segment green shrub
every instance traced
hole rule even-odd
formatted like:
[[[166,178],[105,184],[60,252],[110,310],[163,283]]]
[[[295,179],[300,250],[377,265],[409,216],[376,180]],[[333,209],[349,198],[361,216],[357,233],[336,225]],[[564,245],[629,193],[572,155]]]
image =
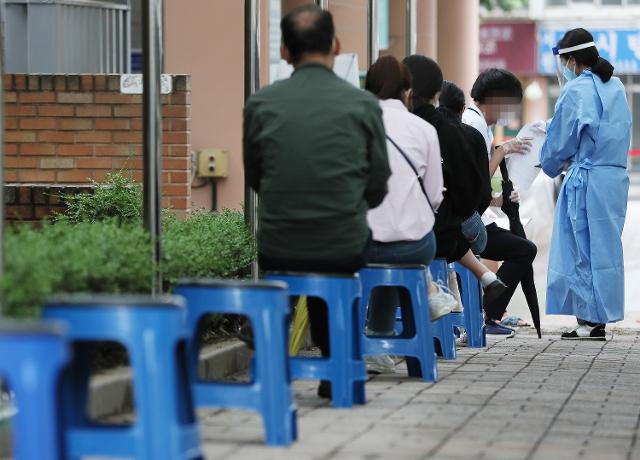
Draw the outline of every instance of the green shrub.
[[[104,183],[93,182],[95,189],[93,193],[85,193],[74,195],[66,195],[62,197],[67,206],[64,214],[58,216],[57,220],[66,220],[72,223],[87,222],[92,222],[115,218],[120,222],[141,222],[143,214],[142,185],[134,181],[130,173],[122,171],[107,174]]]
[[[23,226],[10,230],[5,237],[6,259],[5,273],[0,282],[0,292],[2,296],[4,313],[13,316],[35,316],[46,297],[54,293],[90,292],[95,293],[129,293],[150,292],[153,271],[150,240],[140,225],[119,223],[115,219],[97,223],[85,222],[77,224],[62,222],[45,224],[41,229]]]

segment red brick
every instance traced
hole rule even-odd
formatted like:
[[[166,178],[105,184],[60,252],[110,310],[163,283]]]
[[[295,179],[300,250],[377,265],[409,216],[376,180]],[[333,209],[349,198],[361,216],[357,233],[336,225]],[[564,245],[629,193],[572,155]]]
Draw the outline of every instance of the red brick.
[[[27,84],[27,80],[26,75],[22,74],[17,74],[15,75],[14,76],[14,85],[15,89],[19,91],[22,90],[26,90]]]
[[[64,171],[57,171],[56,177],[58,182],[67,183],[80,183],[89,182],[92,178],[92,174],[85,170],[68,170]]]
[[[55,75],[54,82],[54,87],[55,91],[66,91],[67,80],[65,75]]]
[[[161,200],[161,208],[166,209],[171,209],[171,202],[169,197],[163,197]]]
[[[75,135],[73,132],[65,131],[42,131],[38,133],[38,142],[44,142],[59,143],[63,144],[68,143],[75,143]]]
[[[137,182],[142,182],[143,180],[143,175],[142,171],[134,171],[132,175],[134,181]]]
[[[63,119],[59,120],[58,125],[58,129],[62,130],[87,131],[93,129],[93,119],[89,118],[76,118],[72,119]]]
[[[33,206],[26,205],[24,206],[18,206],[12,205],[7,207],[5,212],[7,217],[17,219],[33,218],[34,214],[34,210]]]
[[[36,169],[32,170],[23,170],[19,171],[18,175],[21,182],[54,182],[56,177],[55,171],[51,170],[45,170]]]
[[[4,171],[4,179],[5,183],[14,182],[18,182],[18,172],[16,171],[10,171],[6,169]]]
[[[162,116],[165,118],[189,118],[189,107],[182,105],[168,105],[162,107]]]
[[[190,105],[191,103],[190,93],[184,92],[179,92],[171,94],[170,100],[172,105]]]
[[[11,74],[5,74],[3,77],[3,89],[6,91],[11,91],[13,88],[13,75]]]
[[[75,162],[73,158],[67,157],[55,157],[51,158],[45,158],[40,160],[40,169],[52,169],[57,170],[70,169],[74,168]]]
[[[35,213],[35,218],[40,220],[48,216],[49,216],[53,213],[49,206],[36,206],[34,207]]]
[[[13,130],[18,129],[18,121],[16,118],[10,117],[6,117],[4,120],[4,129],[7,130]]]
[[[163,158],[162,163],[162,168],[165,170],[188,170],[190,166],[190,158]]]
[[[112,169],[121,169],[138,170],[143,168],[142,158],[138,157],[133,157],[127,156],[129,157],[120,157],[111,159],[112,163]]]
[[[73,106],[63,105],[42,105],[38,107],[38,115],[46,117],[73,117],[75,112]]]
[[[75,144],[65,145],[64,144],[57,147],[57,154],[61,156],[89,156],[93,155],[94,151],[94,146],[92,145]]]
[[[94,87],[93,79],[93,75],[84,74],[86,75],[80,75],[81,82],[81,86],[83,91],[93,91]]]
[[[143,117],[143,108],[141,104],[127,104],[129,105],[114,106],[114,117]]]
[[[127,156],[138,153],[138,149],[134,146],[124,145],[95,145],[96,156]]]
[[[190,180],[190,174],[186,172],[171,172],[170,175],[169,182],[173,184],[188,184]]]
[[[76,159],[76,167],[79,169],[112,169],[112,162],[111,158],[102,158],[92,157],[90,158],[80,158]]]
[[[130,120],[131,124],[130,129],[133,130],[139,131],[143,131],[143,119],[141,118],[134,118]]]
[[[191,153],[190,148],[188,145],[174,145],[170,146],[170,154],[168,154],[172,157],[186,157],[190,156]]]
[[[23,92],[19,94],[18,99],[20,103],[52,103],[56,102],[56,95],[54,92],[46,91],[40,92]]]
[[[81,117],[108,117],[112,116],[112,107],[108,105],[82,105],[76,107],[76,116]]]
[[[188,195],[188,189],[187,185],[181,185],[165,184],[162,188],[163,195],[168,196],[184,196]]]
[[[32,157],[6,157],[4,163],[6,168],[15,168],[22,169],[37,168],[40,160],[36,158]]]
[[[30,105],[5,105],[5,116],[36,116],[37,114],[36,106]]]
[[[95,95],[95,102],[98,104],[142,104],[142,95],[122,94],[118,92],[96,92]]]
[[[80,132],[76,133],[76,142],[81,143],[112,143],[112,133],[107,131],[87,131],[85,132]]]
[[[190,137],[188,132],[164,132],[163,135],[163,144],[189,144],[189,137]]]
[[[32,202],[32,189],[28,187],[22,187],[18,189],[18,201],[19,203],[28,204]]]
[[[120,89],[120,85],[121,79],[120,75],[108,75],[107,78],[107,89],[110,91],[119,91]]]
[[[54,155],[56,150],[54,144],[35,143],[27,143],[20,145],[19,149],[21,155]]]
[[[4,151],[5,155],[17,155],[18,151],[18,144],[8,143],[7,142],[4,146]]]
[[[7,103],[13,103],[17,102],[18,99],[17,94],[16,92],[5,92],[4,95],[4,102]]]
[[[89,104],[93,102],[93,93],[87,92],[62,92],[57,94],[57,102],[65,104]]]
[[[6,131],[5,134],[5,142],[14,143],[21,143],[36,142],[36,133],[31,131]]]
[[[101,118],[103,119],[95,119],[95,129],[100,130],[130,130],[131,126],[130,120],[124,119],[107,119]]]
[[[107,89],[107,76],[103,74],[99,75],[95,75],[94,78],[94,87],[96,91],[103,91]]]
[[[175,119],[170,119],[170,127],[171,131],[189,131],[190,129],[189,130],[190,119],[183,119],[173,118]]]
[[[93,180],[97,181],[98,182],[104,182],[106,178],[107,175],[112,172],[110,169],[108,170],[97,170],[93,171],[92,175]]]
[[[190,209],[190,204],[189,206],[190,198],[180,198],[172,197],[170,200],[170,204],[171,208],[175,209],[186,210]]]
[[[56,118],[25,118],[20,120],[20,128],[24,130],[51,130],[56,129]]]
[[[119,131],[113,133],[114,137],[113,138],[113,143],[120,143],[141,144],[143,141],[143,136],[142,132],[134,131]]]

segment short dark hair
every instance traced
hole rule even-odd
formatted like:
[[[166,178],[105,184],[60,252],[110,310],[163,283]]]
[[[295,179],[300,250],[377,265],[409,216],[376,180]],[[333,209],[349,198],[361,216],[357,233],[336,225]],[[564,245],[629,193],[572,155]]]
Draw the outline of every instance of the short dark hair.
[[[293,10],[282,19],[281,24],[282,40],[290,55],[293,62],[298,62],[305,53],[313,53],[330,54],[335,36],[335,29],[331,13],[322,9],[315,5],[304,5]]]
[[[465,96],[463,90],[454,83],[449,81],[444,81],[440,92],[439,101],[439,105],[449,109],[457,114],[461,113],[463,111],[465,104]]]
[[[560,55],[568,60],[571,56],[580,64],[590,68],[594,74],[598,75],[605,83],[610,80],[614,72],[614,68],[609,61],[599,56],[599,52],[595,46]],[[562,39],[558,42],[557,46],[559,49],[572,47],[578,45],[594,41],[592,34],[583,28],[577,28],[566,32]]]
[[[405,58],[403,62],[410,70],[412,77],[412,82],[413,96],[416,102],[426,102],[434,98],[442,86],[443,80],[443,74],[437,62],[432,59],[422,55],[412,55]]]
[[[370,68],[367,73],[366,78],[365,88],[381,99],[401,99],[402,92],[411,89],[411,75],[407,66],[401,63],[394,56],[383,56],[378,59]]]
[[[477,78],[471,90],[471,97],[476,101],[483,103],[488,98],[502,98],[515,99],[521,102],[523,95],[522,84],[514,74],[504,69],[491,68],[482,72]]]

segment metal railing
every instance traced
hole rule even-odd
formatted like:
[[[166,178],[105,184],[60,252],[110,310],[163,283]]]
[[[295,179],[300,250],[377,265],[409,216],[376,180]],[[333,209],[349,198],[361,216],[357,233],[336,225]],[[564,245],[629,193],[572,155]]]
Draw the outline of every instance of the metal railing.
[[[125,73],[130,71],[131,39],[130,2],[122,3],[92,0],[6,0],[6,26],[5,61],[6,71],[12,73]]]

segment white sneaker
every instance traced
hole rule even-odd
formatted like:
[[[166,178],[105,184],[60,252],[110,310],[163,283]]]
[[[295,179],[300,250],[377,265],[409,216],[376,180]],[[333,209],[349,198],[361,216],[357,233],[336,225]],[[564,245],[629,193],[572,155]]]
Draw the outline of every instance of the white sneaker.
[[[448,271],[448,283],[449,289],[456,301],[456,306],[452,309],[452,313],[463,313],[463,305],[461,299],[457,275],[455,271],[451,270],[452,271]]]
[[[366,364],[367,372],[373,374],[395,374],[395,361],[388,355],[379,355],[377,356],[365,356],[364,359]]]
[[[463,329],[465,328],[459,328],[460,330],[460,335],[456,340],[456,344],[461,347],[466,347],[468,344],[468,336],[466,330]]]
[[[434,293],[429,293],[429,303],[431,318],[432,322],[450,313],[457,303],[455,298],[450,293],[446,292],[447,288],[439,283],[435,282],[433,284],[438,291]]]

